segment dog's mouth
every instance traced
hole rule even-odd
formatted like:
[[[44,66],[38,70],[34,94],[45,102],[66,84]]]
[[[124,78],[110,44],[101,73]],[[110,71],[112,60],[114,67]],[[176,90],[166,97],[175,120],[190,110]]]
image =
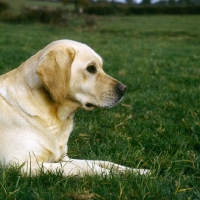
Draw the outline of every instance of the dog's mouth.
[[[87,110],[91,110],[99,108],[110,108],[117,104],[118,103],[113,104],[103,105],[97,105],[90,103],[86,103],[85,106]]]
[[[97,102],[99,103],[95,102],[97,103],[86,102],[84,105],[84,108],[87,110],[92,110],[98,108],[110,108],[118,104],[123,99],[123,95],[119,96],[120,97],[116,96],[118,97],[114,96],[110,96],[106,95],[104,96],[100,96],[102,97],[104,101],[100,102],[102,103]]]
[[[97,108],[98,106],[91,103],[86,103],[85,106],[89,109]]]
[[[86,103],[86,107],[90,108],[93,107],[97,107],[95,105],[90,103]]]

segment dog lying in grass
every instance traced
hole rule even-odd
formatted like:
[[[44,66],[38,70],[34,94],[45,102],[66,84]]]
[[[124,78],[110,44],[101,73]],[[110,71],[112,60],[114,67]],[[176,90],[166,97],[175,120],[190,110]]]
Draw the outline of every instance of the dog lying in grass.
[[[103,63],[101,57],[86,45],[78,42],[67,40],[59,40],[52,43],[45,47],[15,69],[0,77],[0,162],[4,165],[19,163],[22,167],[23,172],[35,174],[42,168],[46,171],[49,170],[62,170],[64,175],[103,174],[109,174],[111,170],[120,172],[128,170],[142,174],[147,174],[150,170],[128,168],[108,161],[70,159],[67,155],[67,143],[71,132],[73,128],[73,119],[74,115],[79,109],[92,110],[95,108],[106,108],[114,106],[123,98],[126,90],[126,86],[115,79],[107,75],[102,68]]]

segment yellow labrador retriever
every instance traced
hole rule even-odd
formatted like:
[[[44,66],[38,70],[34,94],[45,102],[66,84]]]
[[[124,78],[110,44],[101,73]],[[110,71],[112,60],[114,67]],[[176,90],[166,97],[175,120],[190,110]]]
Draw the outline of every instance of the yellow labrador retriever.
[[[71,132],[73,128],[73,118],[76,111],[82,108],[86,110],[92,110],[97,107],[102,108],[111,107],[117,104],[122,98],[126,90],[126,86],[106,74],[102,68],[102,61],[101,57],[86,45],[78,42],[67,40],[59,40],[50,44],[23,63],[17,68],[0,77],[0,162],[4,165],[15,163],[21,164],[24,172],[37,173],[41,167],[45,170],[62,170],[65,175],[99,174],[109,174],[111,170],[120,171],[132,170],[141,174],[145,174],[150,171],[141,169],[140,170],[128,168],[120,165],[105,161],[98,161],[70,159],[67,155],[67,143]]]

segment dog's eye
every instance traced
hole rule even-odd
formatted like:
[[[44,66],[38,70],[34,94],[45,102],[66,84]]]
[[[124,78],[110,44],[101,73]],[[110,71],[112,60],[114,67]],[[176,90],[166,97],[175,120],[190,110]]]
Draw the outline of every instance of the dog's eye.
[[[93,74],[96,73],[96,67],[92,65],[91,65],[87,67],[87,70],[88,72]]]

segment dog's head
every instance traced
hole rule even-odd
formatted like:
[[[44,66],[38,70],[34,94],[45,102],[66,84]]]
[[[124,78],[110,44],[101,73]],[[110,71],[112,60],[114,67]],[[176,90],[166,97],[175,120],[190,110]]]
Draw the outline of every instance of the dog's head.
[[[42,82],[44,86],[50,94],[53,100],[60,103],[64,101],[65,99],[74,101],[82,108],[87,110],[91,110],[97,107],[111,107],[117,104],[122,98],[126,90],[126,86],[115,79],[109,76],[104,72],[102,68],[103,62],[100,56],[91,49],[91,48],[84,44],[73,41],[67,40],[61,40],[52,43],[42,50],[40,54],[41,54],[37,67],[36,72]]]

